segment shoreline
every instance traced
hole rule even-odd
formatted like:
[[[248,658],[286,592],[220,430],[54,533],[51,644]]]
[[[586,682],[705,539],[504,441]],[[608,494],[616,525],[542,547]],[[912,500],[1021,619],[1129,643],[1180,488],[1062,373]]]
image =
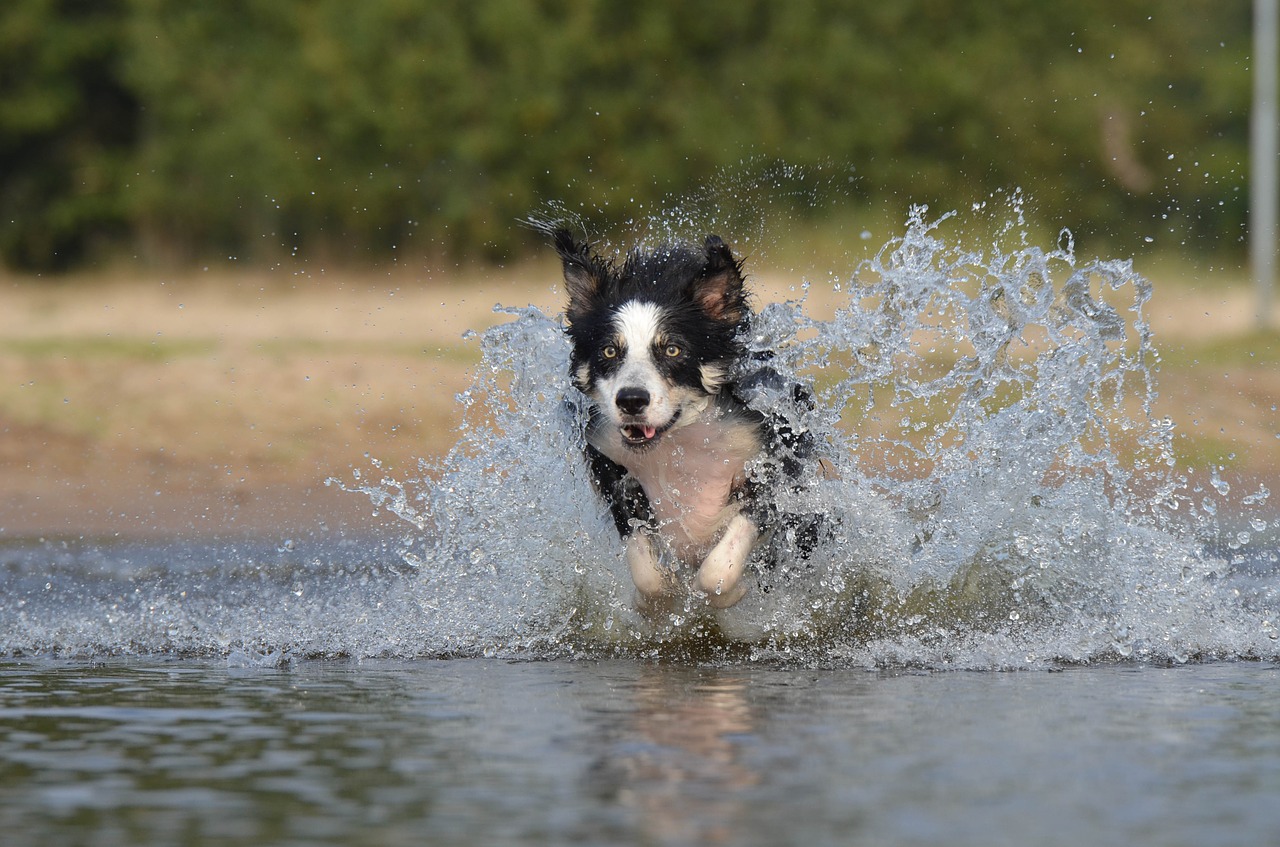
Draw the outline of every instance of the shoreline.
[[[439,458],[454,444],[462,417],[454,396],[468,388],[480,353],[474,334],[504,320],[492,304],[533,305],[552,315],[560,309],[558,270],[551,264],[411,285],[374,272],[285,280],[266,274],[112,277],[100,285],[0,280],[0,539],[91,536],[163,538],[235,534],[267,538],[307,533],[388,533],[399,520],[374,513],[368,499],[324,484],[331,477],[349,481],[355,468],[368,475],[376,461],[396,478],[420,476],[419,461]],[[1159,416],[1172,416],[1187,445],[1189,465],[1224,462],[1276,489],[1280,479],[1280,377],[1278,335],[1253,332],[1250,292],[1243,285],[1217,290],[1157,281],[1148,314],[1164,362],[1157,376]],[[753,281],[756,305],[802,296],[799,278],[764,273]],[[806,305],[817,318],[829,317],[843,297],[813,286]]]

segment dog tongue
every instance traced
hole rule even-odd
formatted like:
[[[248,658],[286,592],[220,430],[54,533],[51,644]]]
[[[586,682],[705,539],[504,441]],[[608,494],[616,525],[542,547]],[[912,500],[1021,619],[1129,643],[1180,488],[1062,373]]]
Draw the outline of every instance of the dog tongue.
[[[641,428],[645,439],[648,440],[652,439],[656,433],[656,428],[651,426],[642,426]]]

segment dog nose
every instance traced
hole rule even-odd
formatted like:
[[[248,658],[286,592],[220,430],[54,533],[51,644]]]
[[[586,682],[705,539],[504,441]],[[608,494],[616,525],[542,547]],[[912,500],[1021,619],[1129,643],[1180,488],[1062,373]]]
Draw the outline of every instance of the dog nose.
[[[623,413],[631,415],[640,415],[650,403],[650,394],[645,388],[627,387],[619,390],[615,399],[616,405]]]

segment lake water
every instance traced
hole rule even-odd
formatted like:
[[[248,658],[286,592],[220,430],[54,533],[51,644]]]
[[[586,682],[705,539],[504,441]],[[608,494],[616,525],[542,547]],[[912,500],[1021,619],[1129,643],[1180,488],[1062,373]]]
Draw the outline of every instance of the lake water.
[[[17,660],[0,663],[0,827],[5,845],[242,845],[627,844],[1212,845],[1277,844],[1280,824],[1280,668],[1276,663],[1228,662],[1169,668],[1129,665],[1028,672],[894,672],[728,664],[689,665],[625,660],[500,661],[486,659],[298,662],[282,669],[228,666],[228,662],[155,657],[98,661]]]
[[[1280,525],[1270,491],[1241,468],[1189,468],[1174,447],[1175,422],[1153,417],[1157,359],[1143,311],[1151,288],[1126,262],[1077,263],[1069,243],[975,253],[951,247],[918,212],[904,233],[845,281],[850,301],[829,322],[811,319],[800,302],[764,306],[747,343],[774,352],[778,372],[814,386],[813,408],[762,395],[751,402],[814,433],[832,474],[778,495],[780,508],[824,516],[828,530],[808,559],[786,553],[735,608],[718,612],[690,594],[656,617],[636,612],[622,548],[582,463],[582,402],[566,390],[568,351],[559,321],[530,308],[483,335],[475,385],[458,398],[467,418],[454,451],[408,475],[391,476],[376,461],[334,484],[400,522],[385,537],[357,538],[326,531],[284,539],[0,538],[0,842],[9,845],[516,844],[1280,844]]]

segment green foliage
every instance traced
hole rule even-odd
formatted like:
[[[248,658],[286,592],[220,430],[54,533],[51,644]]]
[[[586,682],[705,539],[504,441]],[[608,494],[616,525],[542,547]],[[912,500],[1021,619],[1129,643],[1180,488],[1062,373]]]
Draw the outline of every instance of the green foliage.
[[[440,254],[497,257],[525,248],[535,238],[515,222],[552,201],[603,228],[621,227],[729,173],[784,174],[783,165],[848,173],[850,201],[863,206],[966,206],[999,190],[1026,188],[1045,222],[1131,245],[1146,237],[1198,246],[1234,245],[1242,234],[1249,78],[1249,4],[1202,0],[1157,4],[1127,0],[948,2],[944,0],[704,0],[698,2],[611,0],[218,0],[9,0],[0,6],[0,258],[13,266],[64,266],[108,245],[146,258],[185,261],[223,256],[269,262],[293,254],[350,258]]]
[[[55,268],[71,266],[102,241],[122,237],[127,222],[126,177],[137,136],[138,103],[117,75],[126,16],[123,3],[112,0],[10,0],[0,5],[0,259],[17,266]]]

